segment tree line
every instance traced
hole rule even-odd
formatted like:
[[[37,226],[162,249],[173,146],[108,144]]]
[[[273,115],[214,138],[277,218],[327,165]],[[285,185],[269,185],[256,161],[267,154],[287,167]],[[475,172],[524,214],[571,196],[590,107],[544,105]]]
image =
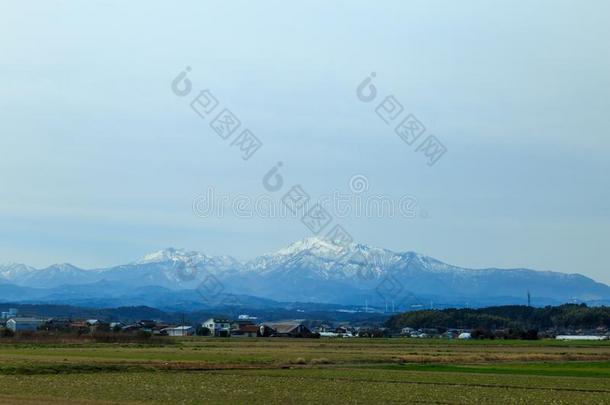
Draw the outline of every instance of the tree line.
[[[558,306],[548,306],[540,308],[516,305],[469,309],[419,310],[396,315],[387,320],[386,327],[397,331],[405,327],[420,328],[449,328],[468,329],[483,328],[489,330],[505,329],[542,330],[554,329],[558,330],[573,329],[594,329],[600,327],[610,328],[610,307],[603,306],[597,307],[589,307],[585,304],[565,304]]]

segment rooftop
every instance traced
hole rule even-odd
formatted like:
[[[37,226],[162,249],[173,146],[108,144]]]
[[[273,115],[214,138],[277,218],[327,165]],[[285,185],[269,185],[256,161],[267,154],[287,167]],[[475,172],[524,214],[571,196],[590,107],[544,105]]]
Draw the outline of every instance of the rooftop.
[[[14,317],[10,319],[9,320],[9,321],[12,320],[16,322],[44,322],[45,320],[45,319],[30,317]]]

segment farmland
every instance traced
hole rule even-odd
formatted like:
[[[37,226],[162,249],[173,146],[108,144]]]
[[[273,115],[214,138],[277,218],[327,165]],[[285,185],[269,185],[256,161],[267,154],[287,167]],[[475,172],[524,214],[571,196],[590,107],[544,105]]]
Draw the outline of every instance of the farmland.
[[[610,342],[510,341],[468,341],[429,339],[251,339],[177,338],[165,344],[112,344],[69,342],[37,343],[0,343],[0,403],[141,403],[161,403],[171,401],[181,403],[259,403],[280,402],[291,403],[307,401],[346,403],[392,402],[435,403],[610,403]]]

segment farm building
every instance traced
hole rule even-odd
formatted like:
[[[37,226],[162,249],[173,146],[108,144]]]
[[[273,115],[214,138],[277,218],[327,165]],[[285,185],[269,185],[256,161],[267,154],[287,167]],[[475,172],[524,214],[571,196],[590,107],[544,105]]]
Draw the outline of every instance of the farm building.
[[[16,317],[17,318],[12,318],[7,321],[6,325],[7,329],[9,329],[15,332],[21,331],[25,331],[32,330],[30,331],[38,330],[36,329],[46,321],[38,318],[28,318],[24,317],[20,318]]]
[[[588,335],[560,335],[556,336],[557,341],[558,340],[608,340],[609,338],[608,336]]]
[[[161,330],[162,334],[164,331],[169,336],[190,336],[194,334],[195,330],[192,326],[178,326],[176,327],[171,327],[165,328]]]

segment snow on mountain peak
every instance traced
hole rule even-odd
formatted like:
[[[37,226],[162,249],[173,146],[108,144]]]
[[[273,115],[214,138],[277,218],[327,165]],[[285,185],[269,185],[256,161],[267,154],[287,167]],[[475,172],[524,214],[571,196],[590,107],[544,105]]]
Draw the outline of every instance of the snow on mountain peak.
[[[19,263],[8,263],[6,264],[0,264],[0,279],[12,280],[14,278],[22,274],[27,274],[36,271],[36,269],[32,267]]]
[[[281,249],[272,255],[275,256],[289,256],[298,254],[307,251],[315,255],[324,256],[336,256],[342,254],[344,247],[331,241],[332,240],[316,237],[303,239]]]
[[[77,271],[82,270],[77,267],[69,263],[59,263],[50,266],[42,270],[54,270],[62,272],[66,272]]]
[[[208,257],[200,253],[196,252],[190,252],[183,249],[176,249],[171,247],[169,248],[163,249],[146,255],[134,263],[137,264],[141,264],[160,263],[172,261],[183,261],[192,260],[199,261]]]
[[[211,268],[226,269],[239,269],[242,265],[239,261],[230,256],[208,256],[200,252],[194,251],[188,251],[184,249],[178,249],[170,247],[146,255],[132,264],[140,265],[170,263],[173,265],[181,263],[186,263],[194,265],[198,265],[203,264]]]

